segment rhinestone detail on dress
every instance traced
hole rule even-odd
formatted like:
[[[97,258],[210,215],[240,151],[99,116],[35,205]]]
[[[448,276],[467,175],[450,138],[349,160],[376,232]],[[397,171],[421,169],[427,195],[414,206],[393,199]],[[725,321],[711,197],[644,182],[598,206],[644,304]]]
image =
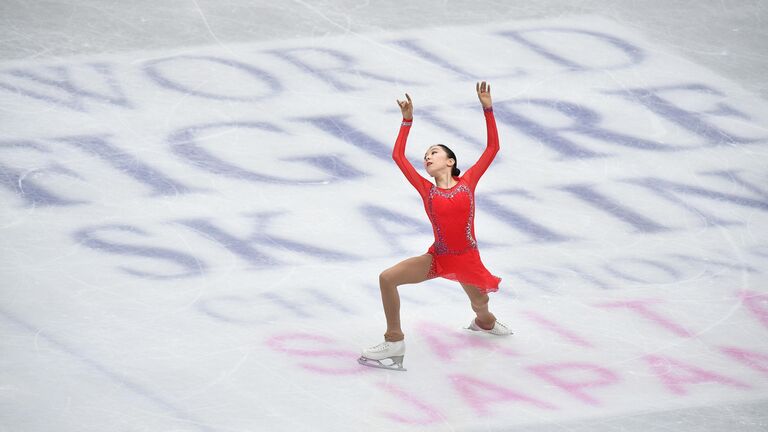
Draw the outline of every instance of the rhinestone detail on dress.
[[[434,244],[435,252],[439,255],[445,255],[449,254],[454,255],[462,254],[470,250],[477,249],[477,244],[472,235],[472,224],[474,216],[474,197],[472,192],[469,187],[464,184],[460,184],[449,192],[445,192],[434,186],[430,189],[428,197],[428,203],[429,217],[434,223],[436,234],[436,240]],[[469,199],[470,204],[469,213],[465,229],[465,233],[467,240],[467,246],[462,249],[449,249],[446,244],[438,221],[432,207],[434,196],[438,195],[443,198],[450,199],[459,193],[466,193]]]

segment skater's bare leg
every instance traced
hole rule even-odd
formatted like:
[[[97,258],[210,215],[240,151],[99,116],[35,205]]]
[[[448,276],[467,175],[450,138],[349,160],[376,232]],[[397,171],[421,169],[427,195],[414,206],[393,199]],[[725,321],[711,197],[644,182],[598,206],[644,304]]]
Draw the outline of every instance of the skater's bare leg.
[[[461,284],[468,296],[470,300],[473,311],[477,314],[476,323],[482,328],[488,330],[492,329],[496,321],[496,317],[489,311],[488,305],[490,300],[488,295],[481,292],[474,286],[466,284]]]
[[[409,258],[384,271],[380,274],[379,279],[382,301],[387,323],[387,330],[385,334],[385,340],[391,342],[399,341],[404,339],[404,335],[401,328],[400,317],[400,300],[398,290],[398,286],[406,284],[420,283],[428,279],[429,272],[432,261],[432,257],[429,253],[421,256]]]

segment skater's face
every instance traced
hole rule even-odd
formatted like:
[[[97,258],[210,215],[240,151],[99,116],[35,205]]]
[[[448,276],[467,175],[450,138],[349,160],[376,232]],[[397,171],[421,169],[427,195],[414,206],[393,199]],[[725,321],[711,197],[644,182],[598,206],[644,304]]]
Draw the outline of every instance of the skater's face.
[[[430,146],[425,154],[424,159],[424,166],[429,175],[433,177],[444,170],[451,171],[455,163],[454,159],[449,157],[446,151],[439,145]]]

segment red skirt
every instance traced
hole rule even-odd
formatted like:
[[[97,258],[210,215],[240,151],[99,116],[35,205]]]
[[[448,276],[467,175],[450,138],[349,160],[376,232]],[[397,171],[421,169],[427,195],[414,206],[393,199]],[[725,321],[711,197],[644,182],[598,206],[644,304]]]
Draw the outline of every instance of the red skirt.
[[[498,287],[501,280],[502,279],[490,273],[483,264],[477,249],[471,249],[470,251],[460,254],[451,254],[437,255],[434,245],[429,248],[428,252],[432,257],[432,262],[429,274],[430,278],[440,277],[466,284],[474,286],[481,292],[485,294],[498,291]]]

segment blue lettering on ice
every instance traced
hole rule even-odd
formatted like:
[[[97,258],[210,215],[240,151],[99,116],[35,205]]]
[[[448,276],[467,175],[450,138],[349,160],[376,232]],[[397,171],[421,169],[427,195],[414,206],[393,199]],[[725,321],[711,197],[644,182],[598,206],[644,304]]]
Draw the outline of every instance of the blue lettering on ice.
[[[498,75],[484,75],[481,77],[475,74],[465,71],[455,64],[439,56],[434,52],[425,48],[415,39],[402,39],[389,42],[407,50],[417,55],[421,59],[427,61],[453,73],[457,79],[463,80],[490,79],[514,77],[520,77],[527,74],[522,68],[517,67],[513,68],[511,72]]]
[[[615,260],[611,263],[605,264],[603,266],[608,272],[618,277],[629,281],[643,283],[657,283],[670,282],[679,280],[681,273],[673,267],[664,263],[655,260],[634,258],[626,258]],[[662,271],[674,279],[668,280],[662,280],[652,281],[635,276],[635,274],[647,274],[649,273],[648,269],[636,268],[629,272],[621,271],[615,268],[618,262],[636,263],[647,267],[663,270]]]
[[[499,121],[505,123],[538,140],[543,144],[558,152],[564,158],[589,158],[609,156],[609,154],[592,151],[565,137],[563,132],[574,133],[600,140],[612,145],[617,144],[623,146],[645,150],[662,151],[674,151],[683,148],[663,144],[627,135],[601,128],[598,124],[601,120],[601,116],[596,112],[585,107],[562,100],[550,99],[522,99],[518,101],[502,101],[494,104],[494,110]],[[513,105],[533,105],[548,108],[574,120],[571,126],[556,128],[547,126],[513,111]]]
[[[475,196],[478,206],[499,220],[539,242],[560,242],[574,240],[567,236],[559,233],[540,224],[528,218],[522,214],[512,210],[506,207],[487,195]],[[492,195],[497,196],[507,195],[512,196],[519,196],[529,200],[536,200],[536,198],[530,195],[527,191],[517,189],[513,190],[494,191]]]
[[[671,101],[660,96],[663,92],[678,91],[687,91],[718,96],[725,96],[722,92],[705,85],[694,83],[660,87],[628,89],[604,93],[619,95],[632,102],[641,104],[660,116],[695,134],[703,137],[713,144],[749,143],[758,141],[761,139],[751,139],[737,136],[720,128],[705,120],[705,115],[734,117],[748,119],[747,115],[724,103],[719,103],[715,110],[704,112],[688,111],[677,106]]]
[[[707,176],[720,177],[730,181],[742,187],[747,190],[760,196],[768,200],[768,190],[764,190],[742,178],[740,172],[732,170],[722,170],[718,171],[700,172],[699,175]]]
[[[426,111],[429,108],[425,108],[425,110],[419,112],[419,120],[423,120],[441,128],[449,133],[453,137],[459,138],[464,141],[470,143],[479,148],[485,148],[486,144],[471,136],[465,133],[461,130],[437,117],[430,112]],[[498,153],[494,161],[498,162],[501,161],[502,155]],[[478,115],[478,118],[482,120],[482,116]]]
[[[347,163],[339,155],[325,154],[320,154],[303,157],[282,158],[283,161],[297,161],[313,166],[332,175],[323,179],[293,179],[262,174],[249,170],[223,160],[202,148],[197,142],[197,135],[203,132],[210,132],[217,129],[231,130],[236,129],[255,129],[275,133],[288,134],[284,130],[268,122],[224,122],[189,127],[178,130],[170,135],[169,140],[173,153],[190,162],[195,166],[217,175],[255,182],[295,185],[310,185],[325,184],[338,180],[361,178],[364,174]],[[257,143],[266,147],[267,143]]]
[[[294,299],[287,299],[276,293],[269,292],[261,294],[263,298],[268,300],[273,304],[289,311],[301,318],[312,318],[315,316],[306,310],[306,306],[296,302]]]
[[[286,318],[285,311],[298,318],[315,318],[318,306],[323,305],[329,306],[333,311],[349,315],[356,315],[355,311],[334,298],[315,288],[303,288],[297,289],[291,288],[289,297],[274,291],[262,292],[258,297],[248,298],[237,296],[218,296],[210,298],[202,299],[196,303],[197,309],[202,313],[218,320],[230,323],[243,325],[266,324]],[[270,305],[269,312],[274,312],[274,315],[266,315],[265,310],[265,305]],[[296,301],[300,298],[306,301]]]
[[[249,262],[255,267],[260,268],[286,264],[266,252],[272,249],[287,250],[317,257],[327,260],[338,261],[349,261],[357,259],[356,256],[299,242],[268,233],[267,228],[270,220],[280,214],[264,212],[247,215],[255,221],[255,228],[252,234],[244,238],[240,238],[224,231],[207,219],[187,219],[174,221],[191,228],[208,239],[218,242],[222,246]]]
[[[530,29],[498,32],[497,34],[516,41],[547,59],[568,69],[576,71],[582,71],[596,69],[618,69],[630,67],[641,63],[645,57],[645,53],[638,47],[625,40],[606,33],[570,28],[534,28]],[[593,68],[579,63],[549,50],[524,36],[526,34],[539,32],[562,33],[569,33],[589,36],[613,46],[623,52],[628,58],[626,62],[607,67],[601,66]],[[565,47],[575,50],[577,54],[585,52],[582,46],[569,45]]]
[[[313,183],[321,183],[330,182],[336,179],[357,179],[365,176],[365,173],[357,169],[353,166],[345,162],[342,155],[332,154],[317,154],[307,156],[284,158],[280,160],[302,162],[320,169],[332,175],[332,177],[324,181],[316,181]],[[311,181],[306,182],[311,184]]]
[[[83,65],[94,70],[102,77],[104,82],[108,87],[111,93],[100,93],[94,90],[85,88],[74,81],[71,68],[67,66],[50,66],[43,68],[43,71],[36,71],[29,69],[13,69],[2,72],[13,77],[31,82],[37,89],[10,83],[6,81],[0,81],[0,88],[18,94],[53,104],[63,106],[81,112],[87,111],[84,101],[89,100],[125,108],[132,108],[132,104],[127,99],[114,76],[111,65],[104,63],[94,63]],[[47,88],[50,92],[41,92],[40,87]],[[48,73],[45,77],[41,72]]]
[[[701,185],[690,185],[674,181],[653,177],[626,179],[621,182],[643,187],[658,196],[686,210],[697,217],[704,217],[707,224],[715,226],[736,225],[743,225],[737,221],[718,218],[700,207],[695,206],[679,196],[692,196],[709,199],[716,203],[718,207],[733,205],[755,209],[768,212],[768,200],[763,200],[722,192],[707,188]],[[635,227],[641,232],[661,232],[673,229],[656,222],[648,218],[626,206],[596,191],[594,185],[580,184],[575,184],[557,187],[562,190],[567,191],[586,203]],[[763,197],[768,197],[766,192],[736,176],[732,178],[724,175],[728,178]]]
[[[53,205],[63,206],[88,203],[85,201],[66,198],[55,194],[33,180],[37,174],[56,174],[81,179],[83,178],[75,172],[57,163],[53,163],[44,168],[22,171],[0,163],[0,184],[18,195],[25,201],[26,205],[31,207]],[[20,148],[29,149],[42,154],[52,153],[46,146],[30,141],[9,141],[0,143],[0,148]]]
[[[331,296],[319,289],[313,288],[308,288],[303,290],[312,296],[316,301],[312,303],[313,307],[318,304],[326,305],[331,307],[337,311],[349,315],[356,315],[356,311],[340,302],[339,300]]]
[[[646,217],[624,205],[596,191],[592,185],[584,184],[573,184],[559,187],[557,188],[568,192],[590,205],[635,227],[638,231],[651,233],[667,231],[671,229],[662,225]]]
[[[518,278],[528,282],[533,286],[545,292],[555,294],[553,293],[558,293],[557,287],[550,284],[561,278],[555,272],[547,270],[531,269],[526,269],[518,268],[510,271],[510,273],[514,275],[514,278]]]
[[[190,192],[190,188],[181,183],[166,176],[162,172],[147,165],[137,158],[110,144],[106,137],[94,136],[76,136],[74,137],[61,137],[54,140],[71,145],[99,158],[108,163],[121,172],[146,185],[153,189],[155,195],[175,195]]]
[[[748,253],[760,257],[768,258],[768,246],[766,245],[760,245],[756,246],[753,246],[748,249]]]
[[[209,56],[179,56],[155,60],[145,63],[144,68],[145,73],[159,86],[182,93],[215,100],[226,100],[248,102],[258,101],[275,96],[283,90],[281,82],[273,75],[257,67],[241,62],[225,58]],[[197,89],[176,81],[160,68],[163,64],[183,62],[188,60],[206,62],[224,66],[244,72],[264,84],[266,88],[261,94],[239,96],[228,94],[218,94]],[[175,69],[185,71],[190,68],[177,64]]]
[[[73,234],[74,240],[83,245],[93,249],[103,251],[111,254],[133,256],[172,263],[181,268],[180,272],[163,274],[141,270],[134,268],[122,266],[117,267],[124,272],[137,277],[149,279],[171,279],[198,276],[204,273],[207,267],[203,261],[191,255],[171,249],[149,246],[131,245],[112,242],[99,238],[101,234],[112,232],[129,233],[145,238],[150,235],[142,229],[127,225],[104,225],[81,229]]]
[[[583,270],[572,265],[567,265],[563,267],[570,270],[577,276],[603,289],[612,289],[613,287],[601,280],[596,277],[591,273],[584,272]]]
[[[335,89],[345,92],[362,90],[347,83],[351,78],[366,78],[391,83],[397,83],[403,85],[415,85],[419,83],[393,78],[378,74],[368,72],[359,68],[356,61],[352,56],[337,50],[326,48],[300,47],[267,51],[315,77],[331,86]],[[300,56],[302,52],[313,54],[323,54],[337,62],[337,66],[325,67],[314,65]],[[338,75],[346,75],[346,78],[339,78]]]
[[[420,220],[386,208],[369,204],[360,206],[360,211],[373,228],[373,231],[380,235],[383,240],[391,246],[393,253],[402,254],[406,252],[401,243],[400,238],[411,238],[415,235],[431,235],[432,231],[427,224]],[[393,230],[389,228],[393,223],[407,229],[408,230]]]
[[[763,201],[747,197],[734,195],[705,188],[700,185],[689,185],[669,180],[652,177],[639,178],[624,180],[625,182],[641,186],[653,192],[657,195],[685,209],[698,217],[704,216],[707,224],[716,226],[737,225],[744,225],[738,221],[721,219],[695,206],[680,198],[679,195],[695,196],[708,199],[716,202],[719,208],[730,204],[764,211],[768,211],[768,201]]]
[[[704,272],[708,274],[719,274],[714,269],[715,266],[744,271],[751,273],[760,273],[760,271],[744,262],[729,262],[717,260],[709,257],[702,258],[683,254],[669,254],[671,256],[686,262],[696,263],[697,269],[704,269]]]
[[[392,44],[408,50],[419,56],[422,59],[434,64],[455,74],[458,79],[467,80],[471,80],[476,79],[474,75],[461,69],[457,66],[436,55],[435,53],[426,49],[419,45],[417,40],[411,39],[402,39],[400,40],[391,41]]]
[[[203,298],[194,303],[199,312],[218,320],[235,324],[252,324],[263,323],[269,320],[269,317],[256,315],[254,312],[253,300],[238,296],[218,296],[210,298]],[[237,310],[242,312],[236,316],[234,312],[234,308],[230,307],[225,313],[223,306],[228,304],[238,306]]]
[[[308,122],[325,132],[341,140],[357,147],[366,153],[376,157],[380,159],[390,161],[392,158],[392,146],[388,146],[376,140],[369,135],[351,125],[341,116],[318,116],[296,119],[300,121]]]
[[[275,305],[291,312],[298,317],[303,318],[312,318],[316,316],[311,312],[317,310],[319,305],[323,305],[330,306],[334,311],[349,315],[354,315],[355,313],[352,309],[340,303],[339,301],[316,289],[301,289],[301,298],[310,297],[306,303],[297,301],[295,296],[286,297],[278,292],[267,292],[260,294],[263,298],[267,299]]]

